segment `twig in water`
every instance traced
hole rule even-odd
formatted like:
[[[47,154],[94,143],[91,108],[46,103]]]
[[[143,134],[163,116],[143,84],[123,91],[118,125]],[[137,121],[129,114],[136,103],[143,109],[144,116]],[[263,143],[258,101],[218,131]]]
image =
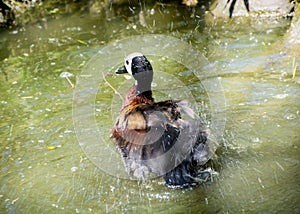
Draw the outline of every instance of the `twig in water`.
[[[68,77],[66,77],[66,79],[73,89],[74,88],[76,87],[74,85]]]
[[[72,77],[74,75],[68,72],[62,72],[60,75],[61,78],[65,78],[74,90],[75,86],[74,85],[69,78],[70,77]]]
[[[123,102],[124,100],[121,94],[107,81],[104,74],[102,72],[103,78],[104,80],[107,85],[113,90],[115,94],[119,95],[119,96]]]
[[[296,75],[297,70],[297,66],[296,61],[294,56],[293,61],[293,69],[294,67],[293,72],[292,79],[294,79]]]

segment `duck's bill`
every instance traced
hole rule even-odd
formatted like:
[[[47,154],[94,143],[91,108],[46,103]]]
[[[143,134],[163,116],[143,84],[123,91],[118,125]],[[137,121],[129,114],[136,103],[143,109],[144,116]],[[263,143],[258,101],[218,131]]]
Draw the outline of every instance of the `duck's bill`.
[[[120,67],[120,68],[116,70],[116,74],[121,74],[128,73],[128,72],[125,67],[126,66],[124,66]]]

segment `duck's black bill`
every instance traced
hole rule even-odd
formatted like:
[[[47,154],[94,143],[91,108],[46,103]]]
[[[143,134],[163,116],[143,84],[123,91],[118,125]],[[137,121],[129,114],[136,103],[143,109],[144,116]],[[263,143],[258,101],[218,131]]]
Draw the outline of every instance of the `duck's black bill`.
[[[116,74],[121,74],[128,73],[128,72],[125,67],[124,65],[123,67],[120,67],[117,71],[116,69]]]

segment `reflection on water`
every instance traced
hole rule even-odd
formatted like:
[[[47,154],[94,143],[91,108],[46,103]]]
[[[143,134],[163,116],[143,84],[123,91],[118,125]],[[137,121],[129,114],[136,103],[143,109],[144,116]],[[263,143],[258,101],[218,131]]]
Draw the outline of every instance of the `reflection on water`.
[[[140,24],[138,9],[132,14],[126,10],[117,9],[112,11],[109,17],[86,15],[64,17],[57,20],[44,21],[21,28],[1,32],[1,46],[7,50],[0,53],[2,62],[0,67],[1,83],[0,88],[1,98],[0,102],[1,116],[0,134],[1,142],[0,147],[1,155],[0,170],[1,184],[0,191],[1,211],[10,213],[71,212],[83,213],[122,212],[238,212],[300,212],[299,176],[299,157],[300,147],[299,124],[300,104],[298,79],[292,79],[293,61],[278,45],[289,24],[289,20],[256,20],[246,24],[229,23],[219,26],[203,28],[204,21],[202,16],[191,16],[194,11],[181,7],[171,5],[165,8],[168,13],[161,7],[145,8],[144,27]],[[219,149],[215,165],[220,174],[217,180],[192,189],[180,190],[171,190],[165,187],[159,178],[145,183],[121,179],[107,174],[96,167],[81,150],[75,135],[72,118],[72,108],[73,90],[65,79],[60,78],[60,74],[66,71],[78,76],[86,62],[108,43],[127,36],[149,33],[163,33],[184,39],[206,53],[211,63],[205,69],[214,70],[222,83],[226,99],[226,129]],[[189,86],[200,106],[201,99],[207,99],[197,86],[194,76],[182,66],[165,70],[178,76],[180,80]],[[102,99],[110,103],[115,95],[111,88],[104,84],[96,102],[96,119],[110,110]],[[97,120],[100,128],[107,130],[107,140],[112,118]],[[110,76],[106,79],[116,84],[123,81],[114,76]],[[159,99],[167,99],[165,91],[154,95]],[[158,60],[152,64],[165,64]],[[76,82],[76,78],[69,77],[71,81]],[[129,17],[123,16],[121,12],[125,12]],[[127,80],[126,84],[130,85],[132,80]],[[207,110],[204,104],[202,110]]]

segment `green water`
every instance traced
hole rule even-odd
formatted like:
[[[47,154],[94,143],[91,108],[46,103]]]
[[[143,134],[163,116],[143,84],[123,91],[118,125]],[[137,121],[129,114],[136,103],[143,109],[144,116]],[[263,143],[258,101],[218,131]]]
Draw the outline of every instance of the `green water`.
[[[205,20],[200,9],[195,11],[176,5],[155,6],[143,5],[144,17],[139,13],[141,8],[137,6],[133,14],[127,7],[113,8],[102,15],[81,14],[63,17],[53,20],[45,20],[19,28],[0,32],[1,59],[0,72],[1,79],[0,92],[1,123],[0,128],[1,150],[0,175],[0,213],[101,213],[105,212],[138,213],[181,213],[185,212],[198,213],[300,213],[299,167],[300,141],[299,127],[300,123],[299,74],[293,79],[292,75],[295,65],[299,65],[299,59],[287,54],[288,50],[281,41],[291,21],[284,19],[256,19],[251,21],[223,23],[205,27]],[[90,61],[102,49],[122,38],[153,33],[166,35],[181,39],[205,54],[209,61],[202,69],[216,74],[222,86],[226,102],[226,124],[223,137],[219,142],[215,164],[219,176],[212,181],[192,189],[174,190],[167,188],[159,178],[143,183],[117,177],[102,170],[100,164],[96,165],[80,146],[74,129],[72,109],[74,100],[72,88],[65,79],[60,77],[61,72],[71,72],[74,76],[69,79],[75,84]],[[191,71],[179,63],[159,57],[150,57],[155,69],[165,73],[162,79],[157,78],[154,96],[159,100],[169,99],[171,95],[182,95],[176,93],[182,86],[167,80],[169,75],[175,76],[181,84],[190,89],[200,114],[209,121],[210,117],[209,99],[203,88],[198,85],[199,81]],[[96,95],[95,106],[95,119],[108,149],[104,154],[117,153],[109,139],[109,131],[113,125],[121,100],[107,84],[103,82]],[[115,68],[108,68],[106,72],[106,80],[123,95],[133,81],[112,75]],[[112,158],[110,161],[112,170],[119,164],[119,160]],[[124,59],[120,59],[115,63],[120,65]]]

